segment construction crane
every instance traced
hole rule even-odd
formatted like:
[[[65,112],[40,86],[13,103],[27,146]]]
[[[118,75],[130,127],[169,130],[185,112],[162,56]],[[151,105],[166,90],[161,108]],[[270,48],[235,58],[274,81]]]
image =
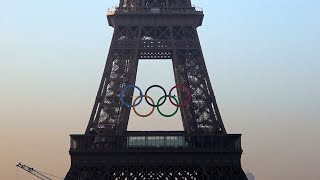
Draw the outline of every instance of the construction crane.
[[[18,167],[22,169],[27,172],[28,172],[33,175],[37,177],[42,180],[54,180],[51,178],[47,176],[49,176],[59,179],[64,179],[59,177],[58,177],[54,175],[53,175],[43,172],[36,170],[26,165],[24,165],[20,163],[15,166]]]

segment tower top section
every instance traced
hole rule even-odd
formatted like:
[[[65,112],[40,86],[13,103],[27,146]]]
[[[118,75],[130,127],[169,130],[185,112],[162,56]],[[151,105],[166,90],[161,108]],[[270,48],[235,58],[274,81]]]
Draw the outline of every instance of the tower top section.
[[[194,26],[196,27],[201,26],[203,18],[203,11],[201,8],[197,8],[191,5],[191,0],[120,0],[119,4],[116,8],[112,8],[108,9],[108,19],[109,25],[114,27],[117,25],[144,25],[161,26],[177,25]]]
[[[191,0],[120,0],[118,7],[110,9],[109,8],[108,15],[123,14],[123,13],[130,14],[146,14],[144,15],[153,14],[196,14],[202,14],[202,9],[200,8],[196,8],[191,5]]]
[[[119,7],[124,8],[174,8],[191,8],[191,0],[120,0]]]

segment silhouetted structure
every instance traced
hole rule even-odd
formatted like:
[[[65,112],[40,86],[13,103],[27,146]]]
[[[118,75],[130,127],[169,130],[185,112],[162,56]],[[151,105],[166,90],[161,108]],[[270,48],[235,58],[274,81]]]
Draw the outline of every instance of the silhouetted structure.
[[[221,118],[206,68],[196,28],[202,25],[203,11],[191,6],[191,0],[120,0],[119,7],[108,13],[108,23],[114,28],[114,32],[105,68],[91,116],[86,131],[84,135],[71,135],[71,167],[65,179],[70,180],[91,180],[140,179],[194,179],[209,180],[217,179],[247,180],[246,176],[241,167],[240,161],[242,152],[240,134],[227,134]],[[139,59],[172,59],[176,83],[186,85],[191,91],[191,101],[187,103],[188,92],[181,88],[176,88],[180,104],[189,104],[181,109],[184,131],[132,132],[127,131],[130,109],[122,104],[120,98],[120,92],[127,84],[135,84],[138,63]],[[124,95],[127,102],[132,104],[133,89],[129,89]]]

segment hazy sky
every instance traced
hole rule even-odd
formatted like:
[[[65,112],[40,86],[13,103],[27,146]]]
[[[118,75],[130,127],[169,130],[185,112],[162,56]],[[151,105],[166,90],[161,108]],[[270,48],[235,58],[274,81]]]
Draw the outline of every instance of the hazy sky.
[[[242,139],[244,152],[242,159],[243,169],[252,171],[258,180],[319,180],[320,154],[320,110],[319,106],[320,96],[320,0],[194,0],[193,3],[204,8],[205,18],[203,26],[198,29],[208,69],[225,125],[229,133],[243,133]],[[108,27],[105,15],[108,8],[117,4],[116,0],[93,1],[73,0],[0,0],[0,157],[0,179],[34,179],[32,176],[15,168],[15,164],[20,161],[30,165],[37,169],[64,177],[70,165],[69,152],[69,133],[84,133],[98,87],[112,34],[112,28]],[[156,66],[149,62],[142,62],[138,73],[138,82],[158,83],[161,79],[150,73],[157,70],[159,75],[173,79],[169,62],[161,63]],[[129,124],[131,129],[164,129],[181,128],[178,115],[173,121],[155,119],[157,126],[137,118]]]

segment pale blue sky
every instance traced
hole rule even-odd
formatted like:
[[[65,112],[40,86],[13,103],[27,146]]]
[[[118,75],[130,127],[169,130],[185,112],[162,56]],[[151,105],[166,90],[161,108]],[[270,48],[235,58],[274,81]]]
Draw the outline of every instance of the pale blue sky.
[[[204,9],[205,17],[203,26],[198,29],[207,66],[226,128],[231,133],[243,133],[243,169],[250,169],[259,180],[280,180],[284,179],[297,180],[305,179],[312,180],[320,179],[318,171],[320,164],[320,143],[320,109],[318,104],[320,100],[320,20],[320,1],[316,0],[194,0],[193,3]],[[50,0],[0,0],[0,153],[0,166],[1,172],[0,179],[28,179],[28,175],[13,168],[16,162],[23,161],[48,172],[64,176],[69,167],[68,147],[69,143],[68,134],[84,132],[100,80],[112,33],[112,28],[108,27],[105,15],[107,8],[117,5],[117,1]]]

